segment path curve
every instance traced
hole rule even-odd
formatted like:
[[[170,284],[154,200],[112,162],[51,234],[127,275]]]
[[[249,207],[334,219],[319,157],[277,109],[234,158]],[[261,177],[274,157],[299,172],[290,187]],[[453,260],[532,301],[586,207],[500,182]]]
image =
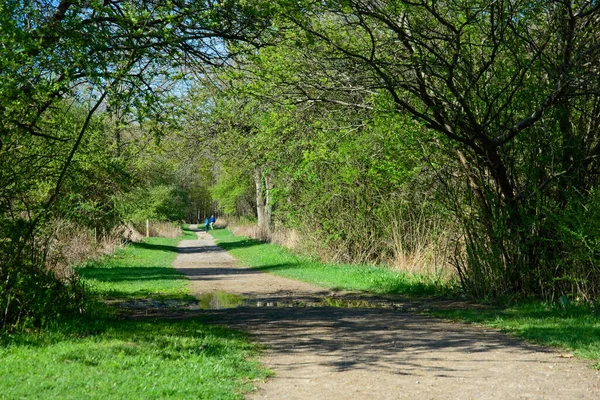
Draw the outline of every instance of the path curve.
[[[262,361],[277,374],[247,398],[255,399],[473,399],[600,399],[600,375],[582,360],[563,358],[555,351],[515,340],[499,332],[464,324],[446,322],[394,309],[354,309],[321,307],[291,308],[269,307],[242,307],[229,309],[207,311],[217,323],[248,332],[253,339],[267,346],[267,356]],[[304,283],[258,272],[239,265],[234,258],[217,246],[208,234],[199,231],[197,240],[182,241],[174,267],[189,276],[192,293],[199,295],[220,290],[262,301],[325,296],[328,290]]]

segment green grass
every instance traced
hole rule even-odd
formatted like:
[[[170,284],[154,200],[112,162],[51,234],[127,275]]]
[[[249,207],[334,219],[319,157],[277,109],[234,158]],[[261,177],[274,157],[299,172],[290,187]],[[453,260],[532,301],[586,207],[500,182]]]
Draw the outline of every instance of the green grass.
[[[198,320],[168,321],[164,320],[146,321],[133,321],[102,318],[95,321],[87,320],[74,321],[78,326],[65,327],[34,336],[23,335],[6,339],[0,350],[0,398],[118,399],[177,398],[226,399],[240,399],[243,391],[251,389],[252,380],[265,378],[266,373],[255,360],[258,349],[248,343],[244,335],[222,328],[210,326]]]
[[[395,271],[388,268],[368,265],[360,265],[325,263],[297,256],[280,246],[263,243],[243,237],[235,236],[228,230],[222,229],[217,229],[210,232],[220,246],[237,258],[244,264],[258,270],[293,279],[300,280],[335,290],[352,290],[383,294],[438,295],[448,295],[453,292],[454,288],[449,282],[442,280],[435,280],[426,275],[412,274]]]
[[[88,263],[80,270],[91,298],[88,312],[76,319],[62,320],[43,330],[0,335],[0,398],[47,399],[134,399],[162,398],[239,399],[251,388],[254,380],[261,380],[270,374],[257,361],[261,349],[250,343],[242,333],[210,325],[201,318],[178,320],[150,319],[136,320],[117,317],[113,311],[97,300],[119,298],[128,300],[142,298],[187,298],[186,281],[169,266],[176,256],[175,246],[180,239],[151,238],[141,244],[131,245],[114,255],[97,262]],[[187,232],[185,238],[196,238]]]
[[[148,238],[141,243],[134,243],[112,255],[98,261],[92,261],[88,262],[78,270],[85,283],[87,290],[97,296],[104,298],[127,298],[131,299],[140,298],[184,298],[189,296],[186,288],[187,280],[182,274],[170,267],[177,255],[177,243],[183,239],[196,239],[196,234],[184,229],[184,238]]]
[[[558,348],[584,358],[591,360],[595,368],[600,369],[600,319],[597,311],[588,307],[569,306],[564,308],[559,305],[551,305],[543,303],[539,302],[524,302],[509,306],[487,309],[465,309],[435,310],[428,312],[428,314],[457,321],[473,323],[495,328],[511,334],[516,337],[532,342]]]
[[[216,230],[211,232],[220,246],[227,250],[245,264],[256,269],[330,288],[364,291],[377,294],[399,294],[411,296],[423,296],[456,294],[455,288],[440,282],[433,282],[425,276],[398,273],[385,268],[355,265],[327,264],[297,257],[282,247],[234,236],[229,230]],[[590,360],[600,370],[600,320],[597,310],[587,307],[552,305],[528,301],[507,306],[440,309],[429,311],[429,315],[496,328],[528,341],[559,348]]]

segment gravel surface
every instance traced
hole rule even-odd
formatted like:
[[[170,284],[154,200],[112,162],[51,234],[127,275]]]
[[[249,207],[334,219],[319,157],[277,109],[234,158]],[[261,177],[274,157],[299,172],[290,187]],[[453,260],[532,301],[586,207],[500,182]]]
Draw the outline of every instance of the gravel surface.
[[[198,240],[184,240],[174,266],[189,277],[192,292],[199,297],[218,291],[240,295],[246,300],[237,307],[201,311],[211,316],[213,322],[248,332],[252,339],[266,345],[267,351],[263,361],[277,375],[262,384],[247,398],[254,399],[493,399],[600,399],[600,374],[582,360],[564,357],[554,350],[524,343],[499,332],[465,324],[451,323],[408,312],[411,307],[395,303],[389,307],[366,308],[307,307],[324,296],[351,296],[347,293],[332,293],[328,290],[304,283],[262,273],[240,266],[236,260],[216,245],[210,236],[198,231]]]

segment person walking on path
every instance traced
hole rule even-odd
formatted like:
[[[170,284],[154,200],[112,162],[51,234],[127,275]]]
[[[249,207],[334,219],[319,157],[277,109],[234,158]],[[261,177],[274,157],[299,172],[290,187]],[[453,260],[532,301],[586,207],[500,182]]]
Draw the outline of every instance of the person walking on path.
[[[209,218],[206,218],[205,221],[205,231],[208,233],[210,227],[210,223]]]
[[[215,217],[213,216],[215,215],[211,215],[209,222],[210,222],[210,229],[214,230],[214,224],[216,221]]]

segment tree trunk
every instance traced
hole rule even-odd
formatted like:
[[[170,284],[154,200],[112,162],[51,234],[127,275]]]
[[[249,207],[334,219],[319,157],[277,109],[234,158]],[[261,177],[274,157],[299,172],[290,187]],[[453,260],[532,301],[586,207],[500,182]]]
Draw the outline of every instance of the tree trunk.
[[[261,230],[270,231],[272,224],[272,215],[271,192],[273,187],[272,180],[272,173],[269,172],[265,173],[261,167],[257,166],[254,174],[256,189],[256,199],[257,209],[258,225]]]
[[[272,177],[272,172],[268,172],[263,175],[264,184],[265,192],[265,210],[264,208],[265,216],[265,228],[270,231],[272,227],[272,213],[273,209],[272,205],[271,192],[273,188]]]

